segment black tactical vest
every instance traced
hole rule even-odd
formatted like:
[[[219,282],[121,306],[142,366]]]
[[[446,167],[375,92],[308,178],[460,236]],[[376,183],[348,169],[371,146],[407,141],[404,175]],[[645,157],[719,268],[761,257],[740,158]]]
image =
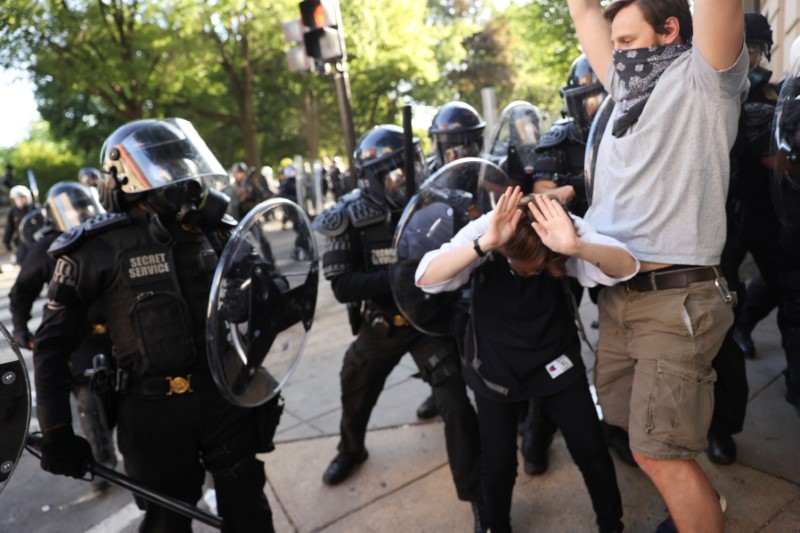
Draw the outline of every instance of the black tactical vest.
[[[104,307],[119,367],[139,375],[161,375],[178,371],[196,370],[197,366],[205,365],[205,324],[209,293],[217,258],[216,254],[206,238],[201,234],[189,233],[178,227],[169,228],[174,241],[170,245],[159,244],[144,227],[134,223],[97,236],[114,249],[115,262],[109,287],[103,295]]]

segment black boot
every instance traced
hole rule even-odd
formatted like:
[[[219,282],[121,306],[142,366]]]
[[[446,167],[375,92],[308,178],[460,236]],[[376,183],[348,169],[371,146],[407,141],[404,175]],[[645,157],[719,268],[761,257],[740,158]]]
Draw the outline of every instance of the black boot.
[[[730,465],[736,461],[737,449],[735,442],[730,434],[709,432],[708,437],[708,441],[707,456],[712,463],[723,465]]]
[[[532,475],[540,475],[546,472],[549,466],[548,453],[550,447],[557,429],[555,425],[536,423],[527,428],[523,434],[523,439],[521,449],[524,461],[524,469],[527,474]]]
[[[433,395],[430,395],[418,408],[416,412],[417,417],[421,419],[430,419],[436,417],[438,414],[438,409]]]
[[[756,351],[754,343],[749,332],[744,330],[737,326],[734,326],[732,336],[734,341],[743,353],[746,358],[753,359],[756,357]]]
[[[471,502],[472,510],[474,518],[474,529],[475,533],[488,533],[488,528],[486,525],[485,511],[484,511],[482,503],[478,502]]]
[[[607,445],[615,451],[622,462],[633,467],[638,467],[630,449],[628,432],[620,427],[609,424],[601,420],[601,424]]]
[[[368,457],[368,452],[364,449],[361,453],[353,454],[344,454],[340,453],[331,461],[323,476],[323,482],[328,485],[335,485],[340,483],[347,479],[357,466],[364,462]]]

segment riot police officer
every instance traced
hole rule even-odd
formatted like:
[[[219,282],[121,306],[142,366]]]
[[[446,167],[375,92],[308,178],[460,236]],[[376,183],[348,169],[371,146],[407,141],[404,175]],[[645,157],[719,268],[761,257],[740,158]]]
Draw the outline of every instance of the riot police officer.
[[[56,261],[47,254],[47,249],[60,234],[80,225],[83,221],[104,211],[89,190],[81,184],[73,182],[60,182],[50,187],[45,204],[46,223],[37,233],[38,240],[29,248],[19,274],[9,294],[9,303],[14,329],[14,338],[19,346],[28,349],[34,349],[34,339],[28,328],[32,307],[42,288],[51,279]],[[93,305],[89,311],[83,339],[80,346],[71,354],[70,362],[72,373],[72,392],[75,398],[83,432],[91,446],[92,453],[97,462],[113,469],[117,463],[112,433],[102,424],[99,405],[89,388],[87,372],[93,370],[93,358],[101,353],[110,357],[112,348],[105,321],[99,313],[99,305]],[[108,487],[108,483],[99,477],[92,481],[93,490],[100,491]]]
[[[479,157],[483,148],[483,136],[486,123],[472,106],[464,102],[458,101],[452,101],[442,106],[435,115],[429,128],[428,132],[431,143],[431,152],[428,157],[426,163],[429,173],[433,173],[446,164],[465,157]],[[416,413],[418,418],[427,419],[435,417],[439,413],[433,393],[418,406]]]
[[[800,288],[794,280],[800,278],[800,260],[783,250],[780,240],[781,227],[771,200],[769,185],[769,168],[761,162],[770,152],[770,133],[778,92],[776,87],[769,82],[772,73],[760,66],[761,56],[769,58],[771,54],[772,34],[768,21],[759,13],[745,13],[745,39],[749,54],[749,77],[751,85],[740,115],[738,135],[731,153],[731,180],[726,208],[728,223],[726,243],[721,256],[721,269],[729,285],[739,296],[739,304],[734,308],[735,318],[739,319],[746,292],[738,272],[747,252],[751,254],[770,291],[781,291],[785,302],[779,305],[781,316],[787,316],[786,311],[792,298],[800,298]],[[744,352],[734,339],[735,328],[731,328],[712,364],[717,373],[714,412],[709,430],[707,455],[712,462],[719,464],[731,464],[736,460],[737,448],[733,436],[743,428],[748,395]],[[786,329],[780,327],[787,356],[793,348],[787,341]],[[794,319],[800,325],[800,314]]]
[[[431,154],[428,159],[428,169],[432,172],[437,170],[446,164],[465,157],[479,157],[483,148],[483,134],[486,123],[472,106],[466,103],[458,101],[453,101],[442,106],[434,117],[428,131],[429,137],[432,143]]]
[[[19,233],[19,225],[23,217],[35,208],[31,192],[28,188],[23,185],[16,185],[11,188],[9,195],[12,205],[7,215],[3,238],[3,243],[7,251],[12,251],[12,244],[16,251],[16,262],[22,265],[28,247],[25,243],[21,241]]]
[[[555,123],[541,139],[535,149],[535,156],[533,162],[533,191],[538,194],[553,194],[568,205],[571,212],[582,217],[588,208],[588,203],[584,182],[584,157],[588,135],[594,115],[606,96],[605,90],[590,66],[586,56],[582,54],[573,61],[566,85],[559,90],[564,100],[566,118]]]
[[[745,35],[750,55],[750,89],[747,100],[743,105],[739,123],[739,133],[732,152],[733,159],[730,195],[735,203],[734,221],[735,245],[728,255],[728,267],[733,274],[741,263],[746,253],[750,252],[764,279],[768,292],[777,295],[778,313],[778,324],[788,365],[786,373],[786,401],[800,408],[800,255],[797,251],[800,241],[797,237],[797,229],[785,219],[787,213],[798,212],[794,185],[784,189],[774,181],[769,187],[770,170],[765,164],[774,164],[784,156],[783,147],[780,154],[774,154],[770,145],[775,139],[771,133],[778,91],[769,81],[771,73],[759,65],[761,56],[770,57],[772,38],[771,29],[765,17],[758,13],[745,13]],[[789,125],[796,115],[786,112],[796,100],[794,95],[789,95],[782,116]],[[785,82],[796,90],[797,63]],[[735,445],[727,447],[735,460]],[[788,135],[786,146],[794,142]],[[727,257],[723,254],[723,269]],[[752,299],[746,294],[746,303]]]
[[[87,187],[91,187],[96,189],[99,185],[100,179],[100,173],[97,169],[90,167],[84,167],[79,170],[78,175],[78,179],[80,183]]]
[[[265,470],[255,453],[269,450],[272,437],[257,430],[262,408],[248,409],[228,403],[214,384],[206,354],[205,324],[209,290],[218,255],[232,225],[225,216],[228,199],[203,182],[226,174],[189,122],[179,119],[135,121],[122,126],[109,136],[102,149],[104,178],[100,185],[100,200],[109,212],[92,218],[55,240],[49,251],[57,260],[34,353],[38,416],[43,432],[41,467],[55,474],[82,477],[93,457],[87,442],[73,433],[68,402],[69,349],[78,343],[89,306],[99,301],[113,342],[118,377],[115,395],[118,442],[127,473],[152,490],[194,504],[200,499],[205,470],[213,476],[219,510],[228,531],[273,531],[272,516],[264,491]],[[138,500],[145,513],[140,531],[191,532],[191,519],[155,505]]]
[[[406,178],[403,168],[403,133],[401,128],[391,125],[382,125],[370,130],[359,141],[353,157],[359,187],[341,198],[339,202],[319,215],[314,222],[314,228],[327,238],[327,249],[323,256],[323,270],[338,301],[347,304],[353,332],[357,337],[346,352],[340,376],[341,384],[342,414],[338,452],[323,475],[324,484],[335,485],[347,479],[356,467],[368,458],[365,437],[369,418],[387,377],[406,352],[410,352],[424,380],[430,384],[444,420],[447,452],[459,499],[472,502],[478,528],[478,509],[481,496],[478,459],[479,453],[477,418],[467,396],[455,343],[450,337],[433,337],[420,333],[407,322],[395,305],[389,279],[389,268],[397,259],[392,241],[400,213],[406,202]],[[424,171],[417,140],[418,174]]]

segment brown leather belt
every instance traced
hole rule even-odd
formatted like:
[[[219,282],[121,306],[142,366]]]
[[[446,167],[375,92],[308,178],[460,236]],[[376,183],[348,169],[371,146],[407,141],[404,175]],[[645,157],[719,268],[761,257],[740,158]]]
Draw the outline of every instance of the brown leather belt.
[[[702,267],[694,267],[678,270],[656,271],[647,272],[638,274],[626,282],[628,290],[643,292],[660,290],[684,288],[688,287],[690,283],[714,280],[719,277],[719,268],[712,266],[704,266]]]

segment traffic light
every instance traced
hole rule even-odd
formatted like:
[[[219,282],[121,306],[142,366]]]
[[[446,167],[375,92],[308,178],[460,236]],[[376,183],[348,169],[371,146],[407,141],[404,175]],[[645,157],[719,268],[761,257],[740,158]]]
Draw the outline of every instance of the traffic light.
[[[339,61],[344,55],[343,37],[340,31],[341,27],[341,18],[338,0],[305,0],[299,3],[302,25],[306,28],[303,37],[306,53],[310,57],[323,62]]]

